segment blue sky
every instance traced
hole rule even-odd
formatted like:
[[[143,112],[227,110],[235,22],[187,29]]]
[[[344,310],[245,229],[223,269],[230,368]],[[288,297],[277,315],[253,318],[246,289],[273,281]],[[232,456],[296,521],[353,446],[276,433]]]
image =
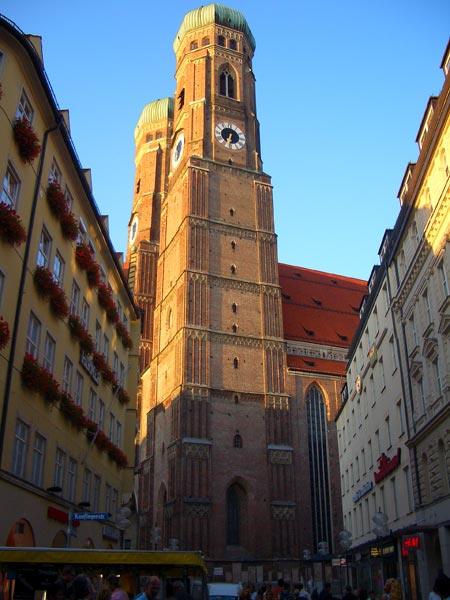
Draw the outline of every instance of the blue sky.
[[[221,3],[243,12],[256,40],[254,67],[264,169],[272,177],[279,262],[367,280],[378,259],[378,249],[385,229],[393,226],[399,209],[397,195],[407,163],[416,161],[419,153],[415,139],[429,97],[440,93],[444,80],[440,65],[450,34],[450,2],[443,0],[383,0],[376,2],[351,0],[236,0]],[[134,128],[145,104],[175,93],[175,60],[172,43],[186,13],[202,5],[194,0],[176,0],[169,2],[135,0],[100,2],[83,0],[58,2],[3,0],[0,11],[25,32],[43,36],[44,64],[60,107],[70,111],[72,137],[83,167],[92,169],[93,192],[102,213],[110,215],[110,234],[117,251],[126,251],[128,221],[132,202],[134,167]]]

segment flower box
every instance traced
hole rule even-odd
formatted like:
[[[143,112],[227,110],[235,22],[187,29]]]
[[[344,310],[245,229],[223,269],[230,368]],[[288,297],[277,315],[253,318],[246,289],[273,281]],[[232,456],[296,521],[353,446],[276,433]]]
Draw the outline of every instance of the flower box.
[[[92,361],[96,369],[101,372],[104,370],[107,365],[106,359],[104,355],[100,352],[94,351],[92,354]]]
[[[23,162],[31,164],[40,153],[41,149],[38,138],[32,127],[26,117],[16,119],[13,126],[15,140],[18,147],[19,154]]]
[[[2,200],[0,203],[0,237],[6,242],[14,246],[18,246],[26,240],[27,234],[25,229],[22,224],[19,216],[13,208]]]
[[[65,292],[58,285],[55,281],[51,272],[43,266],[37,266],[34,276],[34,280],[39,294],[44,298],[49,300],[51,310],[57,317],[64,318],[69,315],[69,308]]]
[[[115,446],[108,451],[108,456],[109,456],[111,460],[115,461],[117,465],[119,468],[123,468],[127,466],[128,462],[126,455],[125,455],[121,449],[116,446]]]
[[[88,244],[81,243],[76,246],[76,262],[81,269],[86,271],[87,276],[90,287],[98,287],[100,283],[100,266],[94,261],[93,251]]]
[[[109,439],[104,432],[100,429],[98,429],[97,436],[95,439],[95,444],[97,448],[101,451],[105,451],[108,449],[109,443]]]
[[[75,315],[69,315],[68,322],[71,333],[74,338],[78,340],[79,343],[82,350],[88,354],[92,354],[95,348],[95,344],[93,339],[84,326],[79,316]]]
[[[69,393],[63,390],[60,395],[60,410],[63,415],[68,421],[80,431],[85,425],[86,419],[82,407],[76,404]]]
[[[133,345],[133,343],[129,334],[128,331],[123,323],[119,320],[115,325],[117,334],[120,339],[121,339],[123,347],[126,349],[132,349]]]
[[[47,193],[46,195],[48,204],[53,215],[59,220],[68,211],[68,207],[66,198],[61,188],[60,184],[56,181],[50,181],[47,188]]]
[[[130,398],[127,392],[123,387],[119,387],[117,394],[118,399],[121,404],[127,404],[130,402]]]
[[[79,223],[74,214],[74,213],[68,210],[66,213],[61,216],[60,220],[60,224],[62,232],[64,238],[70,241],[76,241],[80,232],[79,227]]]
[[[86,427],[86,434],[88,438],[88,439],[92,439],[96,433],[98,428],[98,424],[91,420],[86,418],[84,424],[85,429]]]
[[[32,391],[37,392],[48,402],[54,404],[60,399],[59,387],[59,383],[54,379],[53,374],[43,367],[39,365],[37,361],[31,354],[27,353],[25,355],[21,373],[23,385]]]
[[[0,350],[6,347],[10,339],[10,332],[8,322],[4,320],[2,316],[0,316]]]

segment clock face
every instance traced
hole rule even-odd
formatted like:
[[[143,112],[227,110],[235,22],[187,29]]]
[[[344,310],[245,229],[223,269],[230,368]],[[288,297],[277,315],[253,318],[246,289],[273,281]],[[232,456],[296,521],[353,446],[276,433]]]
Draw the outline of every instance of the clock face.
[[[245,144],[245,136],[243,132],[239,127],[232,123],[228,122],[221,122],[216,125],[215,130],[215,135],[217,140],[227,148],[233,150],[238,150],[242,149]]]
[[[130,245],[135,241],[138,229],[138,218],[139,217],[135,216],[132,222],[130,227],[129,240]]]
[[[175,168],[179,163],[181,159],[184,147],[184,143],[185,139],[183,133],[180,133],[176,139],[172,154],[172,167]]]

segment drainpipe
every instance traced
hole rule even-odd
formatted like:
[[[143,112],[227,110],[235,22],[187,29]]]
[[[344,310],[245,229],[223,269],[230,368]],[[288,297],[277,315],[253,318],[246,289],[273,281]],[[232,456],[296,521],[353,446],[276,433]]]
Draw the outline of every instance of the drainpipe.
[[[19,324],[21,319],[21,315],[22,301],[28,267],[28,262],[31,246],[31,241],[35,217],[42,174],[46,148],[48,137],[50,133],[58,129],[63,121],[62,115],[60,113],[58,119],[54,126],[46,130],[44,134],[37,177],[32,201],[30,218],[28,228],[28,233],[25,248],[20,281],[18,292],[14,322],[12,333],[6,377],[0,427],[0,471],[2,468],[3,454],[5,439],[7,418],[12,380],[15,363],[16,348]]]
[[[407,432],[408,440],[411,434],[406,398],[405,379],[407,383],[411,414],[411,422],[414,434],[415,432],[413,393],[411,379],[408,373],[406,377],[403,368],[403,364],[401,357],[400,347],[401,343],[397,331],[395,318],[392,313],[392,320],[399,360],[399,365],[401,376],[402,390],[405,401],[404,405],[405,409]],[[414,446],[413,453],[415,472],[415,476],[419,503],[420,505],[422,501],[420,480],[418,467],[417,448],[418,447]],[[408,353],[408,349],[405,324],[403,322],[403,307],[400,307],[400,312],[401,334],[404,351],[405,361],[407,361]],[[386,271],[386,277],[389,290],[389,297],[392,298],[388,268]],[[393,261],[397,282],[399,281],[398,268],[397,261]]]

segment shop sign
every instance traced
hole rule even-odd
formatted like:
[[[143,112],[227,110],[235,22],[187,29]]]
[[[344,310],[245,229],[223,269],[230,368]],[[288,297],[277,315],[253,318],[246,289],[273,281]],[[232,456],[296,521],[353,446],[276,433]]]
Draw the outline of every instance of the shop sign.
[[[64,524],[68,524],[69,518],[69,513],[65,511],[49,506],[47,510],[47,516],[52,519]],[[79,521],[74,519],[72,522],[72,527],[77,527],[80,525]]]
[[[390,544],[388,545],[383,547],[382,550],[382,555],[384,556],[392,554],[395,552],[395,548],[394,544]]]
[[[372,490],[373,486],[373,481],[368,481],[356,492],[352,498],[353,502],[355,503],[362,497],[370,491]]]
[[[375,546],[370,548],[370,556],[374,558],[379,557],[381,553],[379,547]]]
[[[420,539],[418,535],[411,535],[407,536],[403,536],[402,541],[402,556],[408,556],[410,550],[416,550],[420,548]]]
[[[378,472],[374,473],[374,477],[375,483],[378,483],[390,474],[393,470],[399,466],[400,462],[401,452],[401,448],[398,448],[397,453],[391,458],[387,457],[385,453],[382,453],[378,460]]]
[[[105,525],[102,529],[102,538],[114,541],[119,541],[120,537],[120,532],[115,529],[111,527]]]
[[[84,351],[80,351],[80,363],[91,378],[93,382],[97,385],[99,384],[99,374],[88,354],[87,355]]]

